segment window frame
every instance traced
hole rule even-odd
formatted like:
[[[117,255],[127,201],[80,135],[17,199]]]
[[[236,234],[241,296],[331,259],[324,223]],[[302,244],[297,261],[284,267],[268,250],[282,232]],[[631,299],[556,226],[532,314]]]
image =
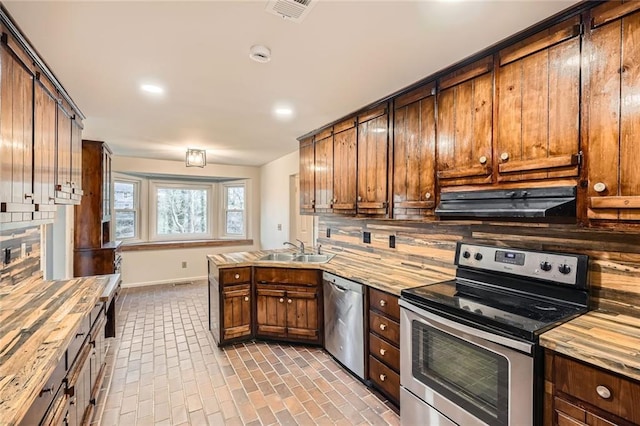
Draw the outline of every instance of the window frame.
[[[214,197],[215,185],[203,183],[198,183],[182,181],[149,180],[149,204],[148,241],[176,241],[199,240],[209,240],[214,239],[214,230],[216,225],[214,219],[214,212],[216,207],[213,203]],[[207,191],[207,211],[206,215],[207,225],[207,233],[172,234],[170,235],[158,234],[157,229],[157,219],[158,215],[157,206],[158,199],[157,194],[158,189],[180,189],[203,190]]]
[[[114,239],[121,241],[139,241],[142,239],[141,234],[141,209],[140,205],[141,195],[141,181],[132,179],[116,177],[113,181],[113,210],[114,214],[113,223],[113,231]],[[117,209],[115,205],[115,194],[116,192],[115,187],[116,183],[133,184],[133,209]],[[134,233],[133,237],[118,238],[117,233],[117,216],[119,211],[126,212],[134,212]]]
[[[248,234],[247,226],[248,194],[247,184],[246,181],[225,182],[220,184],[221,190],[220,223],[220,238],[225,239],[245,239]],[[244,194],[244,209],[228,209],[228,189],[232,187],[242,187]],[[227,233],[227,212],[242,212],[243,230],[244,232],[240,234]]]

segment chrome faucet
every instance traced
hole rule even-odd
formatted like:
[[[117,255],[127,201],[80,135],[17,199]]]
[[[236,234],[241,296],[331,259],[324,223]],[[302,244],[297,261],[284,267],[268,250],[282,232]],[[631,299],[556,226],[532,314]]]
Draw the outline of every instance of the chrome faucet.
[[[300,254],[304,253],[304,246],[300,247],[293,243],[287,241],[282,244],[284,245],[289,245],[294,248],[298,251],[300,252]]]
[[[304,242],[298,239],[296,239],[300,244],[299,248],[300,252],[300,254],[304,254],[305,253],[305,249]]]

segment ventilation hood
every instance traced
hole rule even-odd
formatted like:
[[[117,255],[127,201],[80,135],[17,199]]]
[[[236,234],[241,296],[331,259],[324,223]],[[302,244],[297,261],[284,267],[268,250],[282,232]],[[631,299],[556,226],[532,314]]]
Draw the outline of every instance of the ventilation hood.
[[[443,217],[492,217],[515,218],[566,217],[576,217],[576,187],[554,187],[546,188],[453,192],[441,193],[440,203],[435,211],[436,215]]]

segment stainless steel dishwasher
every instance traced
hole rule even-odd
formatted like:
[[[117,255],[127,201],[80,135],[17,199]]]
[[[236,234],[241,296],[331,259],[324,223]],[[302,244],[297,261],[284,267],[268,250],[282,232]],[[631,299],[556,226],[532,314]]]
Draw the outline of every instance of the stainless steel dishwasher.
[[[324,311],[324,338],[326,350],[341,363],[364,381],[364,325],[363,321],[364,307],[363,285],[354,282],[329,273],[323,272]]]

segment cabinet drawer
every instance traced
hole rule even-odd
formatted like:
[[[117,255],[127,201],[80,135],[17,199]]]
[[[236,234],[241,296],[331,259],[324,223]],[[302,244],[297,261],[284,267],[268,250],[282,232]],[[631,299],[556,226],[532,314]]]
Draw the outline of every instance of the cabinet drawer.
[[[220,270],[221,284],[226,285],[232,285],[240,283],[247,283],[251,281],[251,267],[245,267],[241,268],[224,269]]]
[[[260,284],[271,283],[305,285],[318,285],[319,283],[320,271],[316,270],[302,269],[272,268],[255,268],[255,281]]]
[[[369,359],[369,375],[370,379],[375,385],[377,387],[382,390],[395,402],[399,402],[400,384],[400,378],[399,374],[395,372],[372,356],[370,354]]]
[[[400,310],[398,302],[398,297],[372,288],[370,288],[369,293],[370,304],[370,308],[384,313],[395,320],[399,322],[400,314]]]
[[[370,334],[369,342],[370,354],[386,364],[397,372],[400,372],[400,354],[398,348],[383,340],[373,334]]]
[[[89,335],[91,322],[90,315],[87,315],[81,322],[79,326],[75,332],[71,341],[67,349],[66,355],[67,359],[66,366],[66,370],[70,369],[80,350],[83,344]]]
[[[640,405],[636,402],[640,400],[640,383],[624,378],[561,356],[557,355],[554,358],[554,380],[557,390],[586,402],[608,412],[635,423],[640,423]],[[608,392],[610,396],[606,397]]]
[[[400,329],[399,323],[386,317],[372,311],[370,313],[369,321],[370,331],[384,338],[399,347]]]

